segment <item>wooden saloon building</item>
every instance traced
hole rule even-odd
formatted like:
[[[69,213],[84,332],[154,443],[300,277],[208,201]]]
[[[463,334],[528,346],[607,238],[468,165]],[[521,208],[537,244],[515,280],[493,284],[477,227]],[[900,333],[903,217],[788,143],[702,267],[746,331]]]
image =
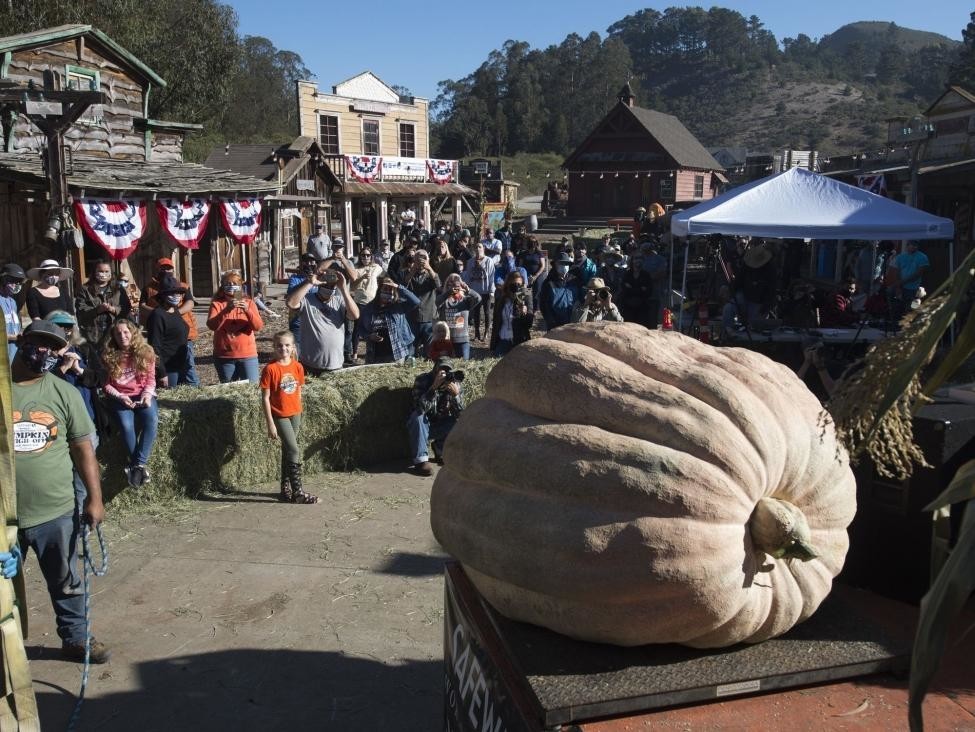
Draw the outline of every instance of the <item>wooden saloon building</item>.
[[[96,260],[109,258],[109,252],[82,230],[68,203],[88,199],[131,201],[144,208],[143,232],[135,247],[117,266],[129,270],[141,287],[154,275],[156,259],[164,255],[175,259],[181,278],[191,283],[196,295],[211,295],[222,270],[241,267],[244,252],[251,256],[254,247],[233,246],[220,227],[216,201],[258,196],[276,190],[278,184],[230,171],[183,163],[183,143],[186,135],[203,130],[200,125],[151,119],[148,112],[151,92],[167,85],[153,70],[96,28],[88,25],[67,25],[0,39],[0,120],[2,124],[2,151],[0,155],[0,262],[16,262],[26,269],[53,255],[76,269],[76,285]],[[209,223],[196,251],[178,245],[166,234],[155,213],[155,200],[213,201]],[[51,127],[59,125],[62,176],[51,170]],[[90,99],[97,103],[73,105],[71,100]],[[54,199],[56,191],[64,191],[64,205]]]
[[[326,162],[326,157],[320,145],[314,138],[301,136],[286,145],[256,144],[227,145],[213,149],[203,165],[211,168],[231,171],[263,180],[275,186],[275,190],[264,198],[265,224],[268,235],[266,257],[259,257],[257,266],[263,281],[287,281],[288,270],[297,268],[303,245],[313,233],[317,224],[329,231],[332,223],[331,204],[333,192],[341,183]]]
[[[575,151],[563,162],[568,184],[568,215],[574,217],[602,217],[631,216],[639,206],[649,207],[650,203],[659,202],[667,208],[678,202],[682,204],[712,199],[721,184],[726,183],[722,167],[676,117],[636,106],[628,82],[621,90],[616,104]]]

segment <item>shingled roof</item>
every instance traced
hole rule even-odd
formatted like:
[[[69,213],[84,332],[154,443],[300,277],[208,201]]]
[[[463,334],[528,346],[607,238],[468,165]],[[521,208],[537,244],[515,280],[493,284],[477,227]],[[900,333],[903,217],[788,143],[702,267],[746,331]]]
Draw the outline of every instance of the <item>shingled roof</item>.
[[[635,119],[660,145],[679,167],[720,171],[725,169],[680,121],[677,117],[652,110],[620,103],[609,114],[615,114],[621,109],[631,114]],[[588,137],[565,161],[565,167],[582,154],[589,141]],[[596,130],[603,126],[601,120]]]
[[[273,156],[277,150],[276,146],[269,144],[233,144],[214,148],[204,162],[206,167],[230,171],[268,181],[277,180],[278,168],[277,163],[273,160]]]
[[[231,171],[268,181],[278,182],[278,160],[283,161],[281,172],[281,180],[288,181],[304,167],[308,155],[318,155],[320,160],[325,158],[324,152],[314,138],[306,136],[299,136],[289,143],[277,146],[270,144],[234,144],[214,148],[204,162],[205,167]],[[339,185],[340,181],[329,166],[325,163],[319,169],[330,185]]]
[[[643,126],[682,167],[723,170],[723,166],[715,160],[697,139],[680,121],[677,117],[641,107],[632,107],[628,109]]]
[[[188,195],[198,195],[244,193],[261,193],[276,189],[276,184],[228,170],[216,170],[199,164],[121,160],[77,156],[68,164],[67,181],[70,187],[94,192],[99,191]],[[11,180],[43,188],[47,187],[47,177],[43,169],[42,160],[36,153],[0,153],[0,180]]]

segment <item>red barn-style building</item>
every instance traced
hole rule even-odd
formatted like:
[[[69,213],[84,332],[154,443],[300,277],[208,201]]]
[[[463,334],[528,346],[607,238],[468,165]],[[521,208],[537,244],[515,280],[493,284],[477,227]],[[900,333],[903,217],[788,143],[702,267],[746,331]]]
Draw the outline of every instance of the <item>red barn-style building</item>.
[[[613,217],[633,215],[637,207],[659,202],[667,206],[680,202],[703,201],[714,197],[719,186],[726,181],[722,167],[676,117],[636,106],[628,82],[620,91],[617,103],[576,150],[564,162],[569,187],[568,212],[569,217]]]

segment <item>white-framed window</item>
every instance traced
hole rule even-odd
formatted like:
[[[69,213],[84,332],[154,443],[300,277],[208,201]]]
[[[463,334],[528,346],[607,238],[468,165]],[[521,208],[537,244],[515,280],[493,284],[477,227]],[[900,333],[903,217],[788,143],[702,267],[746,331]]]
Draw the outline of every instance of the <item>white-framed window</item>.
[[[704,194],[704,187],[705,175],[695,175],[694,180],[694,198],[699,199],[703,198]]]
[[[416,157],[416,140],[415,125],[412,123],[404,123],[402,121],[399,125],[399,153],[400,157],[405,157],[412,158]]]
[[[70,90],[85,91],[98,91],[100,87],[100,74],[98,70],[88,69],[67,64],[65,74],[65,88]]]
[[[66,65],[64,89],[80,91],[100,91],[100,74],[99,70],[70,65]],[[102,105],[91,105],[77,121],[81,123],[94,124],[100,123],[102,116]]]
[[[339,119],[337,115],[333,115],[319,114],[319,141],[322,148],[325,153],[331,155],[336,155],[340,154],[339,130]]]
[[[381,155],[380,136],[380,120],[372,118],[363,118],[362,123],[362,151],[364,155]]]
[[[489,170],[489,161],[477,161],[473,163],[475,174],[484,175],[488,174]]]

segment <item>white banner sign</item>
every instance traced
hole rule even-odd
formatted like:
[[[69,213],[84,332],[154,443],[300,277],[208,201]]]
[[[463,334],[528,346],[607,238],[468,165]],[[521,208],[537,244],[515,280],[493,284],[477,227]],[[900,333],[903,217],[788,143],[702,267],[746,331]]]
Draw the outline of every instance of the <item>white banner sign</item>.
[[[382,164],[382,174],[384,179],[388,179],[388,177],[402,177],[417,178],[425,180],[427,176],[426,159],[399,157],[383,157]]]

